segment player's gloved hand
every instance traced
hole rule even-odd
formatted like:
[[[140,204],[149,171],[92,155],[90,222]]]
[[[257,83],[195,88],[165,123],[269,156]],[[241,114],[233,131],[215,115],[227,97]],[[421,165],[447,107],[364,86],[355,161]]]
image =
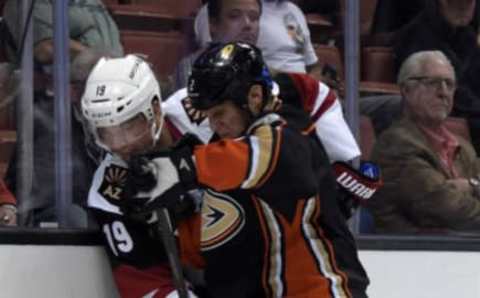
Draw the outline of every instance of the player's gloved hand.
[[[339,189],[339,197],[341,210],[347,219],[351,217],[354,212],[359,205],[364,203],[373,196],[376,191],[383,185],[383,181],[381,178],[379,166],[371,162],[362,162],[358,171],[345,162],[335,162],[333,165],[336,178],[337,186]]]
[[[126,199],[122,200],[124,202],[121,208],[124,213],[134,214],[151,212],[159,208],[173,208],[183,200],[188,197],[187,192],[193,189],[197,188],[196,171],[194,162],[192,156],[193,152],[192,139],[180,141],[175,147],[168,151],[151,153],[133,157],[129,163],[130,172],[127,184],[127,189],[125,193]]]

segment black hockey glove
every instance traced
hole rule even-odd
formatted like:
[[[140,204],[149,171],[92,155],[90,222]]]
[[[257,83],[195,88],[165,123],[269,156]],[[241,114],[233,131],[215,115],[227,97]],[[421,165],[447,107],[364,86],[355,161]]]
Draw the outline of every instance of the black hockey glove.
[[[381,179],[380,170],[376,164],[369,162],[362,162],[359,170],[355,169],[346,163],[342,162],[336,162],[333,164],[339,195],[340,207],[342,212],[348,220],[359,205],[364,203],[373,196],[376,191],[383,185],[383,180]]]
[[[186,192],[197,188],[195,165],[192,158],[193,148],[191,140],[183,140],[176,145],[172,150],[161,152],[151,153],[133,157],[129,163],[130,172],[127,183],[127,188],[125,194],[126,199],[123,200],[122,212],[129,214],[137,214],[148,213],[160,208],[164,208],[175,209],[185,199],[189,198]]]

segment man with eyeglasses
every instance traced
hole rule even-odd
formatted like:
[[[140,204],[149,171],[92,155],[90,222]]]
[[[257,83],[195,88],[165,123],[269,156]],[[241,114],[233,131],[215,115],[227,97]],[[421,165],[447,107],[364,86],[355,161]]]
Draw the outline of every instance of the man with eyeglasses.
[[[480,48],[478,39],[480,19],[478,0],[431,0],[425,1],[425,8],[407,25],[402,28],[396,35],[394,42],[395,62],[397,70],[410,54],[420,51],[431,50],[438,50],[443,52],[450,60],[455,70],[458,82],[455,94],[455,100],[452,112],[452,116],[467,118],[472,142],[477,154],[480,154],[480,84],[478,84],[478,76],[480,72]]]
[[[375,217],[377,232],[391,232],[402,233],[459,230],[478,230],[480,226],[480,197],[478,191],[478,176],[480,168],[474,149],[470,143],[449,131],[445,124],[446,120],[452,109],[456,83],[455,72],[448,58],[441,51],[423,51],[410,55],[401,66],[398,78],[403,104],[402,117],[380,136],[373,150],[372,157],[381,167],[384,181],[384,185],[368,203]]]

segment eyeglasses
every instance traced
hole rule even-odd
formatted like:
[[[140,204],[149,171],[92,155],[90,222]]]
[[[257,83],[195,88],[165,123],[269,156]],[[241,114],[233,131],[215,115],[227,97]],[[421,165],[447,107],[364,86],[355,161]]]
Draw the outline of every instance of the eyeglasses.
[[[437,90],[442,87],[444,83],[448,91],[452,91],[456,88],[456,84],[455,80],[449,78],[435,77],[417,76],[419,77],[411,77],[406,80],[412,80],[420,82],[423,85],[428,88],[432,90]]]

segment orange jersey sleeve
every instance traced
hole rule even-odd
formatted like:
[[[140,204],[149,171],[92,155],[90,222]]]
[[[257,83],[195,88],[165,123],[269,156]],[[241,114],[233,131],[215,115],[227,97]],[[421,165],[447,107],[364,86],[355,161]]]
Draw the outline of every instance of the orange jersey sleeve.
[[[206,145],[197,146],[194,152],[197,170],[198,183],[219,191],[225,191],[237,188],[250,189],[260,186],[271,174],[275,166],[278,155],[280,140],[280,133],[281,127],[273,127],[269,125],[264,125],[255,129],[254,133],[244,138],[224,140]]]

